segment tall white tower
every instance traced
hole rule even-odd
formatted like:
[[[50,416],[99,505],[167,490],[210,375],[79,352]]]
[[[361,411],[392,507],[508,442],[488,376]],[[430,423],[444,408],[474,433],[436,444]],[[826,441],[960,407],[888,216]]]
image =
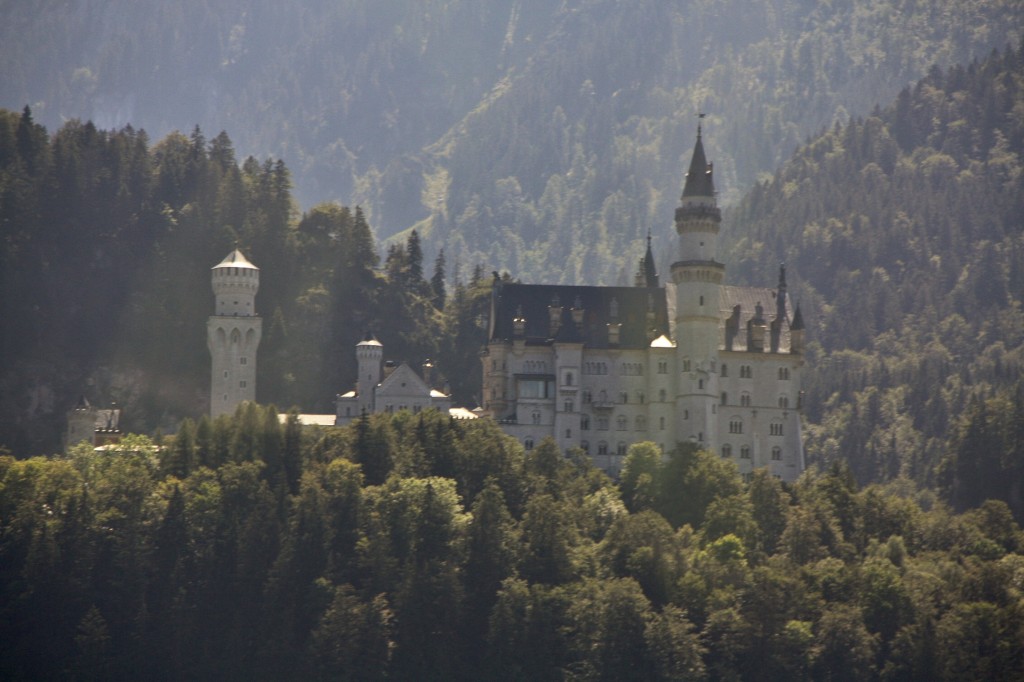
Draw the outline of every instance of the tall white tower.
[[[240,250],[235,249],[220,263],[212,268],[212,286],[215,296],[215,313],[208,319],[208,345],[212,360],[210,405],[211,417],[233,412],[240,402],[255,400],[257,350],[261,337],[262,321],[255,311],[255,297],[259,287],[259,269],[247,260]]]
[[[357,393],[359,410],[371,415],[375,410],[375,396],[376,388],[381,380],[381,371],[383,355],[383,346],[371,333],[367,332],[366,336],[356,347],[356,351],[358,366]]]
[[[718,235],[721,215],[717,205],[713,181],[713,166],[706,160],[701,137],[701,130],[699,126],[697,138],[681,199],[681,204],[676,210],[675,219],[679,248],[676,261],[671,265],[671,275],[676,287],[676,307],[675,334],[677,349],[677,368],[680,372],[678,386],[677,409],[683,412],[677,416],[677,439],[684,442],[696,442],[705,448],[717,448],[717,420],[713,415],[717,406],[718,380],[719,289],[724,279],[724,265],[716,260]]]

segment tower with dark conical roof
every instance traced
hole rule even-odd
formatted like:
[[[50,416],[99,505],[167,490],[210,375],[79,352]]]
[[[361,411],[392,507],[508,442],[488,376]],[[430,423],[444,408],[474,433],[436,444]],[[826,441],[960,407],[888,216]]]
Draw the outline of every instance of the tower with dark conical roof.
[[[721,217],[715,196],[712,165],[707,161],[703,145],[701,126],[698,125],[697,137],[685,181],[680,204],[675,213],[675,225],[678,238],[678,253],[671,269],[672,280],[676,286],[676,305],[675,334],[678,366],[683,370],[677,386],[677,438],[681,441],[695,442],[705,447],[715,447],[717,421],[713,416],[717,398],[717,366],[719,343],[719,289],[724,280],[725,266],[716,260],[719,229]]]

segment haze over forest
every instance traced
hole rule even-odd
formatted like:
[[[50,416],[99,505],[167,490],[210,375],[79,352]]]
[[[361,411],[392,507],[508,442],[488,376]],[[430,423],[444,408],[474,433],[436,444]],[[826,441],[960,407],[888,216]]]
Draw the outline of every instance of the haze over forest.
[[[1024,626],[1024,169],[1024,3],[1019,0],[695,0],[454,2],[450,0],[0,1],[0,670],[9,679],[628,679],[1022,679]],[[773,285],[782,261],[807,325],[803,407],[808,472],[790,486],[760,470],[743,482],[732,460],[688,446],[633,445],[617,482],[548,440],[528,452],[490,420],[454,421],[433,412],[380,414],[343,428],[303,428],[277,411],[327,412],[356,379],[352,347],[369,328],[385,343],[386,356],[418,365],[430,357],[461,405],[476,406],[492,271],[529,283],[628,284],[650,229],[662,279],[675,255],[672,222],[700,113],[724,215],[720,259],[729,284]],[[262,271],[257,310],[263,316],[256,403],[210,420],[206,319],[213,309],[209,270],[237,243]],[[83,444],[60,456],[66,411],[82,396],[123,406],[127,440],[110,454]]]

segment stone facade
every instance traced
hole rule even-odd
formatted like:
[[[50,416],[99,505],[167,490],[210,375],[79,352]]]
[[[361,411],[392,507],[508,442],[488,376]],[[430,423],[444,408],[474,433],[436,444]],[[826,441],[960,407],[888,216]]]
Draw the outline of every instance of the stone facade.
[[[649,242],[633,287],[523,285],[494,279],[488,346],[482,356],[484,413],[498,420],[506,431],[532,449],[543,437],[553,437],[562,448],[581,447],[604,469],[617,474],[629,444],[651,440],[667,451],[678,442],[692,442],[735,460],[744,476],[764,466],[782,480],[793,481],[804,469],[800,418],[803,321],[799,310],[792,312],[783,265],[776,288],[738,287],[724,285],[725,265],[716,260],[720,213],[716,205],[712,165],[706,161],[699,131],[675,224],[678,237],[678,256],[671,268],[671,284],[659,285]]]

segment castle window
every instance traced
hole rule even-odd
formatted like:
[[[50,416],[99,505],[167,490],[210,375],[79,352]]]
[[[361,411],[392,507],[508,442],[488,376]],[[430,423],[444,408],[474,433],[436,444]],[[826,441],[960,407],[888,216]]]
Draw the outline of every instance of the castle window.
[[[658,370],[657,370],[659,374],[668,374],[668,362],[663,360],[658,362]]]
[[[598,455],[607,455],[608,451],[608,447],[606,441],[600,441],[598,445]]]
[[[740,459],[750,459],[751,457],[750,447],[747,445],[743,445],[740,449]]]
[[[598,430],[602,430],[604,431],[608,430],[609,426],[608,417],[598,417],[597,428]]]
[[[659,398],[660,402],[665,402],[666,400],[666,390],[664,389],[660,389],[659,392]]]
[[[699,379],[698,382],[698,389],[703,391],[704,385],[703,379]]]
[[[730,444],[723,444],[721,450],[721,454],[723,458],[730,458],[732,455],[732,449]]]
[[[776,446],[771,449],[771,459],[774,461],[782,461],[782,452],[780,447]]]
[[[567,439],[571,439],[572,435],[572,433],[571,429],[566,429],[565,432],[565,438]]]
[[[585,440],[584,440],[580,442],[580,447],[583,451],[584,452],[589,455],[590,450],[589,442]]]
[[[539,425],[541,421],[541,416],[539,412],[536,411],[532,413],[532,423],[535,425]]]
[[[751,397],[749,393],[744,392],[741,396],[740,405],[746,407],[751,405]]]
[[[783,424],[780,422],[770,424],[770,435],[775,436],[783,436]]]
[[[635,418],[635,430],[640,431],[645,431],[647,427],[646,417],[640,415]]]
[[[729,423],[729,434],[743,434],[743,423],[741,419],[737,418],[732,418]]]
[[[621,457],[626,455],[627,447],[625,443],[619,441],[617,448],[616,454]]]
[[[629,403],[628,402],[628,393],[624,391],[622,391],[619,395],[619,402],[623,404]]]
[[[591,403],[592,397],[590,390],[584,390],[582,393],[582,400],[583,404],[587,404]]]
[[[585,431],[590,429],[590,419],[589,415],[581,415],[581,421],[580,428]]]
[[[244,357],[244,356],[239,359],[239,364],[242,365],[247,365],[247,357]]]
[[[790,376],[789,367],[780,367],[778,371],[778,376],[779,380],[789,380]]]
[[[526,438],[524,442],[524,446],[527,451],[532,450],[534,447],[534,442],[533,438]]]
[[[659,430],[665,430],[665,417],[660,417],[659,420]]]
[[[723,363],[721,367],[721,369],[720,373],[722,377],[728,377],[727,364]]]
[[[637,392],[637,397],[639,404],[644,404],[645,400],[645,394],[642,390]]]
[[[752,378],[752,370],[751,366],[745,365],[741,365],[740,370],[740,378]]]
[[[565,412],[574,412],[574,402],[571,400],[565,400],[563,406]]]
[[[702,306],[704,305],[704,297],[702,294],[699,298],[699,305]]]
[[[788,396],[780,396],[778,400],[778,406],[784,409],[788,408]]]
[[[617,429],[621,431],[627,430],[628,424],[628,420],[626,416],[620,415],[617,419]]]
[[[243,380],[239,382],[239,387],[242,388],[246,388],[247,386],[247,382],[244,380]]]
[[[721,395],[721,401],[720,401],[722,405],[726,405],[728,401],[728,396],[727,392],[722,392]]]
[[[573,386],[574,378],[573,373],[571,372],[567,372],[565,376],[565,385],[568,386]]]
[[[689,372],[691,366],[690,361],[691,360],[687,359],[682,361],[682,372]]]

